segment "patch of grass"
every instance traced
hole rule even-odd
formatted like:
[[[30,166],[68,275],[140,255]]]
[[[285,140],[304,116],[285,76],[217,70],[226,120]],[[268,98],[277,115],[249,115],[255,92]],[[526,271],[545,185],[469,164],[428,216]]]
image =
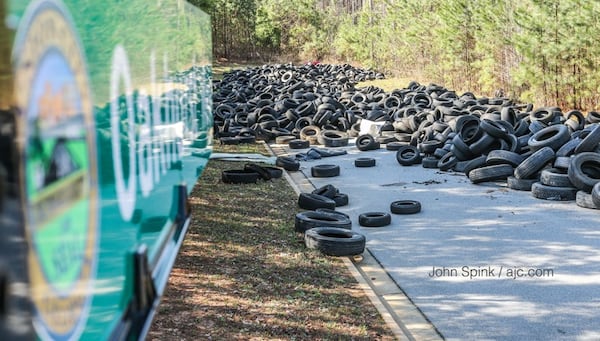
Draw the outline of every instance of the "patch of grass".
[[[409,82],[413,80],[408,78],[387,78],[385,79],[381,79],[361,82],[356,85],[357,88],[371,86],[375,86],[381,88],[386,92],[390,92],[396,89],[400,89],[408,87]]]
[[[298,212],[296,195],[284,178],[255,184],[223,184],[220,179],[221,170],[243,167],[243,163],[211,160],[193,191],[190,199],[193,210],[192,222],[171,275],[169,283],[148,338],[154,340],[394,340],[393,334],[339,258],[324,256],[317,252],[305,248],[300,237],[294,230],[294,216]],[[236,146],[215,146],[215,152],[246,152],[268,154],[263,144]]]

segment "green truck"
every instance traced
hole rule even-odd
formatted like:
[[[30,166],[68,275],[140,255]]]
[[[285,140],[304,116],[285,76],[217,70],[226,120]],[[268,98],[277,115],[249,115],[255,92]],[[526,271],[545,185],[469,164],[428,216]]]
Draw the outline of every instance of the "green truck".
[[[0,301],[0,340],[141,339],[146,335],[189,223],[190,212],[187,197],[207,163],[211,151],[212,117],[211,22],[206,14],[183,0],[34,0],[0,0],[0,103]]]

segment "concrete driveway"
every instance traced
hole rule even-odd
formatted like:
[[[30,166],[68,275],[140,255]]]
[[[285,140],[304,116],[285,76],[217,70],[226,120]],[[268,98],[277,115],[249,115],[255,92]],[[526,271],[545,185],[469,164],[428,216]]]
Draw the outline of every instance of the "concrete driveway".
[[[350,205],[337,209],[351,215],[354,230],[366,235],[368,249],[393,280],[446,340],[600,340],[600,211],[581,208],[573,202],[555,202],[536,199],[528,192],[521,192],[506,188],[506,183],[471,184],[464,174],[425,169],[420,165],[406,167],[398,165],[394,152],[383,149],[365,152],[358,151],[351,142],[346,155],[301,162],[301,171],[316,188],[331,183],[350,196]],[[423,211],[413,215],[392,215],[392,224],[384,227],[360,227],[357,215],[371,211],[389,212],[390,202],[401,199],[419,200]],[[311,178],[310,167],[319,164],[335,164],[341,167],[341,176],[329,178]],[[374,157],[378,164],[371,168],[356,168],[353,160],[359,157]],[[280,145],[280,153],[292,155],[304,150],[290,150]]]

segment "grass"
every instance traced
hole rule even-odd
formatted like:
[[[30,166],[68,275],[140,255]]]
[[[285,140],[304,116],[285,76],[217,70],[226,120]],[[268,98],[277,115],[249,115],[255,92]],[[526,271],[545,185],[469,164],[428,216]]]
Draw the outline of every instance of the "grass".
[[[348,270],[339,258],[325,256],[304,247],[301,237],[294,230],[294,216],[298,212],[296,196],[289,184],[283,179],[240,185],[222,183],[219,176],[224,169],[243,168],[243,163],[211,160],[193,191],[190,200],[193,209],[191,226],[180,252],[148,339],[155,340],[394,340],[393,335]],[[215,146],[215,152],[240,152],[268,154],[264,146],[258,144],[238,146]]]

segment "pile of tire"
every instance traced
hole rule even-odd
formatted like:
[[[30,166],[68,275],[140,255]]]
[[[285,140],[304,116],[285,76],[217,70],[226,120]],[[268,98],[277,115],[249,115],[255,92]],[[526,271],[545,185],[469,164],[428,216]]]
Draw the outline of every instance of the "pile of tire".
[[[374,86],[356,88],[356,81],[385,77],[381,74],[355,68],[349,65],[311,65],[295,66],[288,64],[257,67],[226,74],[222,81],[216,82],[214,94],[216,133],[222,139],[229,139],[236,143],[253,141],[257,138],[289,144],[291,148],[306,148],[313,144],[322,144],[328,147],[346,146],[349,137],[356,137],[356,148],[362,151],[379,149],[384,144],[388,150],[395,150],[398,163],[404,166],[418,165],[448,171],[464,172],[474,184],[492,181],[506,181],[509,188],[532,191],[534,197],[551,200],[575,200],[580,206],[594,208],[590,184],[600,181],[600,167],[589,153],[600,154],[600,112],[590,112],[586,115],[576,110],[564,112],[558,107],[534,108],[532,104],[519,104],[506,97],[478,97],[469,92],[460,94],[436,84],[422,85],[412,80],[407,87],[389,92]],[[378,133],[359,135],[362,120],[378,123]],[[569,178],[570,184],[564,182],[556,183],[557,178]]]
[[[299,207],[307,210],[296,214],[295,221],[295,231],[303,234],[305,244],[307,248],[316,249],[326,255],[333,256],[353,256],[362,254],[364,251],[366,240],[365,236],[356,232],[352,231],[352,222],[347,214],[335,210],[336,207],[344,206],[348,204],[348,196],[340,192],[335,186],[329,184],[313,190],[311,193],[302,193],[299,195],[298,202]]]
[[[384,78],[383,74],[354,67],[349,65],[309,64],[299,66],[278,64],[233,71],[225,74],[222,80],[214,81],[213,97],[215,134],[223,144],[253,143],[257,139],[272,141],[278,138],[300,139],[333,147],[347,144],[348,132],[353,124],[356,124],[361,115],[354,113],[354,105],[360,106],[361,110],[368,108],[367,100],[368,92],[355,90],[356,82]],[[356,98],[361,103],[349,103],[357,92]]]

